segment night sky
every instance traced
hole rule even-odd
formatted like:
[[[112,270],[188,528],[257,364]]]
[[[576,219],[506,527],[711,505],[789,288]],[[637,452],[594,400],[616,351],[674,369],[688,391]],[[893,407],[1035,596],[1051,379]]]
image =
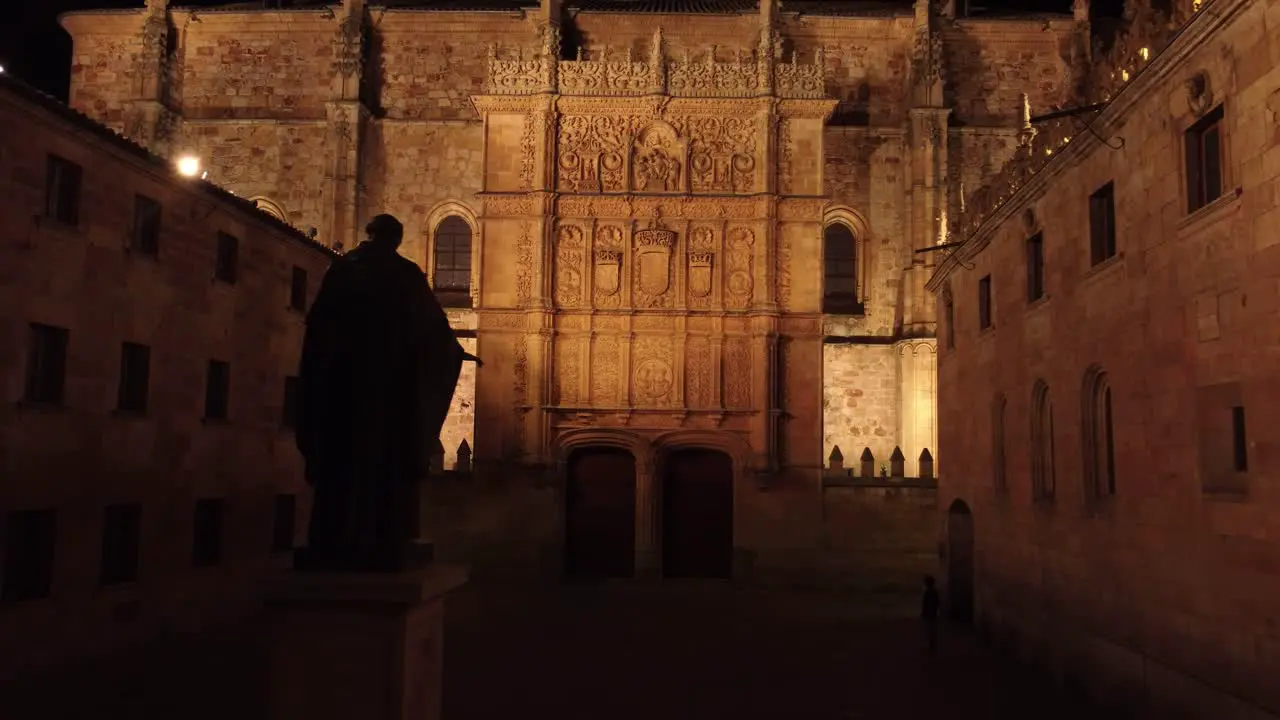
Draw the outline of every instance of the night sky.
[[[142,7],[142,0],[19,0],[6,9],[8,16],[0,28],[0,62],[7,72],[61,99],[66,99],[71,49],[70,39],[57,24],[57,15],[68,10],[91,8],[119,8]],[[994,8],[1070,12],[1070,0],[972,0],[972,4]],[[228,0],[210,0],[200,1],[184,0],[174,5],[194,6],[223,4]],[[1102,0],[1110,6],[1119,0]]]

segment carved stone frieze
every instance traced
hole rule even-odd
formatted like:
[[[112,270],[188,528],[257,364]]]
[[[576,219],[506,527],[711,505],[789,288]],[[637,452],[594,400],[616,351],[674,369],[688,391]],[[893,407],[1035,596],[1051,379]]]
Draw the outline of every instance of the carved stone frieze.
[[[570,308],[581,306],[583,299],[583,266],[585,259],[585,234],[581,227],[571,224],[562,224],[557,228],[555,254],[555,302],[559,307]]]
[[[556,329],[563,331],[583,331],[588,329],[590,325],[590,316],[585,314],[558,314],[556,317]]]
[[[628,329],[629,325],[629,318],[624,315],[595,315],[593,321],[593,328],[598,331],[622,331]]]
[[[686,330],[690,333],[710,333],[715,331],[716,327],[716,318],[698,315],[692,315],[687,318],[686,323]]]
[[[518,302],[522,305],[526,305],[532,297],[534,257],[532,230],[532,222],[526,222],[521,225],[521,232],[517,246],[517,255],[516,282]]]
[[[694,116],[675,124],[679,127],[683,125],[689,139],[689,165],[690,187],[693,192],[741,193],[753,192],[756,186],[756,123],[751,117],[736,117]]]
[[[644,314],[632,316],[632,330],[651,331],[660,331],[670,333],[675,332],[675,318],[670,315],[653,315]]]
[[[792,268],[793,262],[791,237],[785,232],[779,232],[777,238],[776,261],[776,291],[777,301],[783,309],[791,309]]]
[[[545,117],[540,113],[525,114],[520,141],[521,168],[520,173],[521,187],[526,190],[533,189],[536,163],[537,145],[536,139],[538,130],[545,121]]]
[[[534,214],[535,200],[531,195],[490,195],[483,198],[484,215],[492,217],[525,217]]]
[[[725,407],[732,409],[745,409],[751,406],[751,395],[752,362],[748,338],[732,337],[725,341],[724,351],[723,372]]]
[[[556,352],[556,371],[557,405],[576,405],[580,403],[581,371],[581,340],[570,338],[559,338],[555,344]]]
[[[685,368],[686,406],[692,409],[706,408],[714,405],[715,401],[712,390],[713,376],[711,345],[707,340],[695,340],[686,345],[685,360]]]
[[[524,313],[485,313],[480,316],[479,326],[483,329],[510,330],[524,330],[527,326],[527,321]]]
[[[755,237],[751,229],[742,226],[733,227],[727,232],[725,242],[726,267],[725,271],[726,281],[725,306],[732,309],[744,309],[750,306],[754,287],[753,264]]]
[[[791,121],[786,119],[779,119],[777,125],[777,152],[776,156],[777,174],[777,189],[780,194],[789,194],[793,192],[792,168],[793,162],[793,143]]]
[[[602,335],[594,338],[590,365],[591,381],[591,403],[598,407],[617,407],[619,403],[619,367],[621,363],[621,349],[619,340],[616,336]]]
[[[777,218],[781,221],[804,221],[817,222],[821,220],[827,201],[822,199],[796,198],[780,199],[777,205]]]

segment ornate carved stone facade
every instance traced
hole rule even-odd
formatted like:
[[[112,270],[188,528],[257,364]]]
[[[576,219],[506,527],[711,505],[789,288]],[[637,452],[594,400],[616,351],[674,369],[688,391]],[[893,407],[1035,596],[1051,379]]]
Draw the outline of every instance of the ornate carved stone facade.
[[[976,188],[1014,148],[1023,93],[1038,107],[1067,102],[1072,59],[1062,53],[1080,29],[1072,18],[957,22],[926,0],[887,14],[796,12],[769,0],[744,13],[741,3],[710,12],[608,12],[546,0],[501,13],[343,0],[334,8],[192,10],[154,2],[146,12],[66,15],[64,24],[77,40],[72,105],[162,152],[200,154],[213,180],[247,197],[264,197],[296,226],[315,228],[321,241],[350,248],[369,216],[390,211],[406,222],[405,253],[434,274],[436,232],[444,215],[459,214],[472,227],[469,308],[454,314],[487,364],[458,395],[474,409],[474,429],[450,426],[449,438],[468,437],[480,476],[541,478],[566,457],[586,428],[612,433],[610,442],[694,444],[731,453],[735,464],[735,546],[765,567],[791,547],[823,548],[814,509],[825,459],[837,444],[851,457],[866,448],[882,459],[900,445],[911,473],[922,449],[933,448],[933,311],[922,290],[933,256],[915,253],[945,236],[946,217],[958,217],[962,182]],[[835,224],[849,229],[856,304],[837,313],[825,305],[824,231]],[[521,544],[556,546],[558,535],[539,524]],[[139,89],[124,80],[143,68],[158,81]],[[637,534],[638,559],[657,542],[647,530]],[[658,495],[640,480],[637,497],[652,504]],[[636,447],[643,474],[658,472]]]

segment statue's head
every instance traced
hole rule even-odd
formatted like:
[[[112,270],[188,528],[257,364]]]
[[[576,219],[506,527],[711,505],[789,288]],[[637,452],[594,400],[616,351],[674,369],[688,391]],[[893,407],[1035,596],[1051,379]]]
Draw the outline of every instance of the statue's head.
[[[396,248],[401,244],[404,232],[402,223],[391,214],[381,214],[374,217],[366,226],[366,231],[369,241],[376,244]]]

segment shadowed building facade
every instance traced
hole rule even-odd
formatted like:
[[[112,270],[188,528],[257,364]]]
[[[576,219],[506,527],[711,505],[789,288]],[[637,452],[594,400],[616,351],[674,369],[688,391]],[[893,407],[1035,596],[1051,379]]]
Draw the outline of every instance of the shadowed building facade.
[[[717,2],[407,2],[265,9],[254,3],[191,10],[152,0],[144,10],[69,13],[61,20],[75,41],[71,104],[165,155],[199,155],[214,180],[302,227],[315,227],[323,243],[350,248],[367,218],[388,211],[406,222],[405,254],[421,264],[483,370],[467,366],[445,434],[446,468],[463,439],[474,452],[475,478],[467,488],[440,488],[452,504],[433,531],[442,553],[509,568],[636,574],[670,571],[717,576],[775,571],[848,573],[852,549],[911,558],[892,569],[902,581],[927,567],[935,545],[928,501],[904,511],[877,494],[824,485],[824,462],[836,447],[888,470],[895,447],[906,460],[897,475],[915,476],[921,451],[936,451],[934,310],[924,291],[933,255],[913,252],[939,242],[959,208],[960,186],[977,187],[1014,151],[1019,107],[1066,103],[1087,57],[1088,15],[957,19],[952,4]],[[888,519],[872,541],[849,528],[867,515]],[[702,559],[674,558],[678,545]]]
[[[1280,443],[1276,419],[1280,247],[1277,233],[1280,141],[1275,118],[1280,105],[1280,5],[1272,0],[1136,5],[1129,26],[1106,56],[1080,105],[1092,111],[1027,124],[1024,145],[996,181],[967,200],[956,248],[931,280],[940,318],[940,441],[949,472],[940,479],[939,505],[947,510],[947,566],[953,609],[972,616],[993,636],[1072,682],[1153,709],[1152,716],[1272,718],[1280,714],[1280,637],[1274,600],[1280,593],[1280,501],[1275,482]]]

